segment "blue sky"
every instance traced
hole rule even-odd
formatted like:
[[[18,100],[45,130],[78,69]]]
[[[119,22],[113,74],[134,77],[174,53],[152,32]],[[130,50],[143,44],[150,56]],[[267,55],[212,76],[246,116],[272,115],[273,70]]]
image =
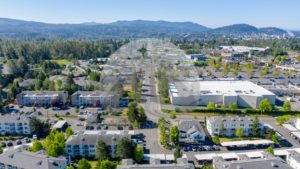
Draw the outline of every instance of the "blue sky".
[[[72,23],[93,22],[106,23],[121,20],[134,20],[138,19],[151,20],[184,21],[192,21],[210,27],[215,27],[238,23],[246,23],[254,25],[258,27],[273,26],[289,29],[296,29],[300,30],[300,0],[204,0],[117,0],[0,0],[0,17],[56,23]]]

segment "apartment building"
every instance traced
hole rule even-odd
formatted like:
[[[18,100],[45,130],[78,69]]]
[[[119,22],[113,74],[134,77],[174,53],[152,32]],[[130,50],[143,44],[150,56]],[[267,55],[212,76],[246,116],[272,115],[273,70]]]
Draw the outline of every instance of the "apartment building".
[[[95,158],[95,151],[97,142],[100,140],[104,141],[108,147],[110,151],[111,156],[115,158],[116,149],[116,145],[119,140],[125,137],[131,138],[129,137],[135,132],[131,131],[113,131],[109,130],[111,131],[84,131],[86,132],[76,134],[69,137],[65,144],[66,144],[65,150],[68,155],[72,157],[78,157]]]
[[[68,93],[64,91],[58,92],[60,91],[24,91],[16,96],[19,105],[30,106],[57,106],[64,105],[67,101],[68,97]]]
[[[41,152],[37,152],[35,153],[19,149],[12,151],[8,151],[2,154],[0,154],[0,169],[65,169],[67,166],[67,161],[65,157],[50,157],[46,155],[45,155]]]
[[[29,120],[26,116],[22,115],[3,115],[1,116],[0,117],[0,135],[30,135],[31,133],[29,124]]]
[[[287,154],[287,156],[286,160],[289,165],[293,168],[296,169],[300,169],[300,153],[296,152],[298,151],[293,150],[289,150]]]
[[[119,96],[116,94],[103,91],[78,91],[71,95],[72,106],[78,106],[97,107],[105,108],[108,106],[114,107],[118,106],[119,102]]]
[[[210,135],[220,135],[224,136],[231,137],[235,136],[236,129],[238,128],[242,128],[245,136],[251,136],[252,134],[252,130],[254,118],[250,117],[237,117],[239,116],[231,117],[227,116],[229,117],[213,116],[215,117],[208,117],[206,121],[206,126],[208,131]],[[263,126],[264,125],[260,124],[260,130],[259,130],[262,134],[263,130]],[[220,130],[225,129],[222,131]]]

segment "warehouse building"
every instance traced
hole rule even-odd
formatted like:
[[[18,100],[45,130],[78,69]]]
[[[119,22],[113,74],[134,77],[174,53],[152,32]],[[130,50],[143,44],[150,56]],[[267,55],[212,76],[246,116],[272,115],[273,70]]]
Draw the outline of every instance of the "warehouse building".
[[[226,107],[233,103],[237,103],[239,107],[252,108],[257,108],[260,102],[265,98],[269,100],[272,105],[276,104],[275,103],[276,95],[273,93],[249,81],[183,81],[179,82],[169,83],[169,94],[172,105],[185,106],[206,106],[210,102],[214,102],[219,105],[224,104]]]

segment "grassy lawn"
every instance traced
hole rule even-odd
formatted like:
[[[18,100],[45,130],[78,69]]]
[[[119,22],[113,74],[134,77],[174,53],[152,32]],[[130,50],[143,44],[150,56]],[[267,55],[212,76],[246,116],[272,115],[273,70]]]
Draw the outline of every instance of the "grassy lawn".
[[[73,63],[69,61],[64,59],[59,59],[61,60],[52,60],[50,61],[58,64],[62,66],[65,66]]]
[[[220,137],[219,139],[221,143],[224,142],[235,141],[250,140],[259,140],[264,138],[254,137],[245,137],[241,138],[233,137]]]

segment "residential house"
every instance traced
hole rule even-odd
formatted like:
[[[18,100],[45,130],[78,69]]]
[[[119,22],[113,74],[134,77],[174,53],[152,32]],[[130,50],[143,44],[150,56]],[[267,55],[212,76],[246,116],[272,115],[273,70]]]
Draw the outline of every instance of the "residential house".
[[[35,153],[18,149],[19,150],[8,151],[2,154],[0,154],[0,169],[65,169],[67,166],[67,161],[65,157],[50,157],[46,155],[45,155],[41,152],[37,152]]]
[[[30,135],[31,133],[30,129],[29,120],[25,115],[4,115],[0,116],[0,135]]]
[[[250,117],[242,117],[236,116],[232,117],[226,116],[228,117],[215,116],[213,117],[208,117],[206,122],[206,126],[208,131],[210,135],[220,135],[230,137],[235,136],[236,129],[238,128],[242,128],[244,132],[244,136],[250,136],[253,134],[252,131],[253,124],[254,118]],[[262,135],[263,130],[263,126],[261,123],[259,127],[260,129],[259,131]]]
[[[183,121],[179,123],[178,128],[180,132],[180,141],[187,142],[198,142],[205,141],[206,135],[204,131],[204,130],[200,124],[200,122],[195,120],[190,120],[188,121]]]
[[[67,92],[63,91],[24,91],[20,93],[19,93],[16,98],[17,98],[17,102],[19,105],[30,106],[56,106],[63,105],[67,102],[68,94]]]

